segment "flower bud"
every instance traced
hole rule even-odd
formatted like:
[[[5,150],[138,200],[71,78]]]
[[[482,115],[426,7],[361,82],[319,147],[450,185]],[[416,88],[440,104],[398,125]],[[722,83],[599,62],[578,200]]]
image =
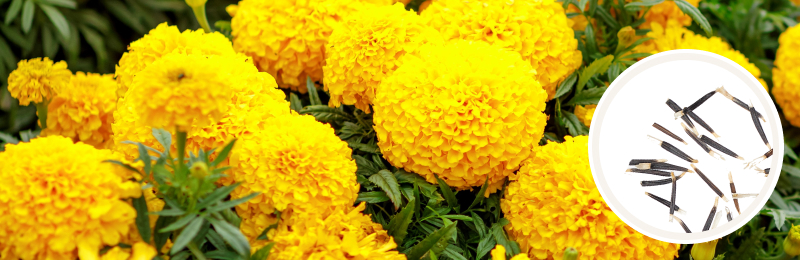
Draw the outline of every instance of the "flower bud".
[[[193,177],[201,179],[208,175],[208,165],[203,162],[197,162],[193,163],[190,169],[189,169],[192,176]]]
[[[693,259],[698,260],[712,260],[715,255],[715,249],[719,239],[718,239],[703,243],[694,244],[691,250],[691,255]]]
[[[795,226],[793,225],[785,239],[783,243],[783,247],[786,254],[793,257],[799,255],[800,255],[800,226]]]
[[[635,35],[635,30],[630,27],[631,26],[627,26],[623,28],[617,33],[618,41],[618,45],[623,47],[623,48],[628,46],[634,41]]]
[[[567,247],[565,250],[562,260],[577,260],[579,255],[578,251],[575,248],[571,247]]]

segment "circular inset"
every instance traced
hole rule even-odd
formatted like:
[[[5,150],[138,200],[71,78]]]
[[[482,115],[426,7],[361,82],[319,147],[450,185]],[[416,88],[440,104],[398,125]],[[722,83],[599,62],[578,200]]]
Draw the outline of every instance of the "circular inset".
[[[595,183],[607,204],[624,222],[643,234],[665,242],[688,244],[705,242],[720,238],[738,229],[755,216],[768,200],[777,183],[783,158],[783,135],[777,110],[767,92],[755,77],[735,62],[714,53],[695,50],[674,50],[653,55],[636,63],[619,76],[608,88],[596,108],[589,135],[589,157]],[[676,176],[675,189],[675,218],[670,216],[673,187],[670,172]],[[753,114],[763,130],[763,140],[753,119]],[[730,184],[732,178],[736,196]],[[755,113],[748,109],[752,103]],[[659,161],[632,161],[638,159]]]

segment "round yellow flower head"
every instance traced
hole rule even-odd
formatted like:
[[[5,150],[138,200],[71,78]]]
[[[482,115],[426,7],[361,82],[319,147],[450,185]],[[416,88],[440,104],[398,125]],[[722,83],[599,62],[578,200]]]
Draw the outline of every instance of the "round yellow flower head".
[[[279,86],[305,93],[307,76],[316,82],[323,78],[323,66],[325,62],[325,47],[333,30],[339,26],[343,19],[359,11],[378,5],[389,5],[395,1],[389,0],[313,0],[303,1],[241,0],[237,6],[226,8],[232,17],[231,24],[235,50],[252,57],[260,71],[268,72],[276,78]]]
[[[519,243],[522,252],[540,259],[561,259],[567,247],[574,247],[581,255],[580,259],[660,259],[673,258],[678,255],[679,245],[659,241],[640,234],[620,220],[605,203],[595,185],[589,165],[587,136],[572,137],[567,135],[563,143],[549,143],[545,146],[535,147],[532,156],[525,161],[517,174],[510,176],[511,182],[506,189],[505,196],[501,201],[501,210],[510,222],[505,228],[510,237]]]
[[[795,226],[793,225],[783,242],[783,247],[786,254],[791,256],[795,256],[800,255],[800,226]]]
[[[407,11],[401,3],[393,5],[368,9],[355,15],[353,19],[346,19],[343,26],[333,31],[326,49],[326,64],[323,69],[325,90],[330,94],[330,105],[336,107],[342,104],[353,105],[362,110],[369,112],[377,88],[382,80],[399,67],[402,56],[416,52],[424,44],[442,44],[443,40],[437,31],[424,24],[419,16],[414,11]]]
[[[244,219],[240,227],[244,235],[254,239],[269,225],[263,217],[271,214],[276,210],[296,209],[321,210],[339,205],[352,205],[355,201],[359,187],[356,178],[356,163],[351,158],[352,151],[347,144],[336,136],[332,127],[317,121],[311,115],[283,115],[266,120],[264,131],[245,136],[238,141],[229,161],[233,169],[228,173],[237,182],[242,184],[231,194],[235,198],[243,197],[255,192],[261,192],[258,196],[237,206],[237,212]]]
[[[336,207],[328,211],[321,211],[317,210],[288,212],[282,217],[277,229],[269,232],[269,236],[275,244],[268,259],[273,260],[285,260],[300,259],[319,260],[323,259],[338,260],[406,260],[405,256],[397,251],[395,242],[379,224],[372,222],[370,216],[362,213],[366,204],[362,203],[355,207],[349,205]],[[251,246],[254,251],[268,242],[260,242]]]
[[[191,54],[171,53],[158,60],[137,74],[130,89],[125,98],[136,108],[135,112],[139,117],[142,125],[166,129],[170,131],[176,127],[181,131],[186,131],[194,125],[208,125],[218,122],[228,110],[228,103],[232,97],[232,86],[236,81],[230,80],[236,63],[242,61],[223,56],[208,56],[197,54]]]
[[[124,249],[118,246],[113,247],[100,257],[100,260],[150,260],[157,255],[157,253],[153,246],[143,242],[138,242],[133,244],[132,248]]]
[[[506,260],[506,250],[503,246],[498,244],[495,248],[491,250],[490,255],[491,253],[491,259],[494,260]],[[509,260],[530,260],[530,259],[527,255],[523,254],[519,254],[513,257]]]
[[[787,120],[794,126],[800,126],[800,105],[797,101],[800,97],[800,51],[800,26],[795,26],[786,30],[779,38],[779,47],[777,51],[773,71],[772,69],[773,79],[773,87],[772,92],[778,105],[780,105]]]
[[[646,36],[654,38],[636,47],[635,51],[641,53],[651,53],[653,54],[671,50],[682,49],[693,49],[711,52],[725,57],[735,62],[740,65],[757,78],[764,88],[767,89],[766,82],[760,78],[761,74],[760,69],[753,64],[749,62],[748,58],[738,51],[732,48],[729,44],[718,37],[714,37],[708,38],[704,36],[696,34],[683,26],[674,20],[669,20],[666,27],[662,26],[658,23],[652,23],[652,30]]]
[[[58,95],[54,97],[48,106],[47,121],[49,126],[41,132],[43,136],[58,135],[69,137],[74,141],[84,142],[100,149],[109,147],[113,144],[111,124],[113,123],[113,113],[116,108],[116,83],[112,74],[105,75],[90,73],[77,72],[71,79],[68,85],[62,89]]]
[[[579,120],[585,125],[588,127],[590,127],[592,121],[593,115],[596,109],[597,105],[591,105],[583,106],[579,105],[575,107],[574,113]]]
[[[682,26],[687,26],[691,25],[692,20],[690,16],[683,13],[674,1],[665,1],[651,7],[648,12],[644,14],[645,22],[639,28],[646,29],[651,28],[652,24],[656,23],[662,26],[667,26],[669,20],[675,21]],[[687,2],[696,7],[699,5],[700,0],[687,0]],[[639,14],[645,13],[643,9]],[[631,2],[630,0],[626,2]]]
[[[582,54],[577,48],[578,43],[568,22],[563,8],[560,3],[553,0],[518,0],[514,1],[504,0],[478,0],[474,1],[454,0],[436,0],[421,15],[432,26],[441,32],[445,40],[462,39],[482,41],[517,52],[536,70],[535,79],[539,81],[548,94],[548,100],[554,97],[556,88],[562,81],[582,64]]]
[[[72,74],[67,68],[67,62],[61,61],[54,63],[48,57],[19,61],[16,69],[9,74],[8,79],[8,90],[13,98],[19,99],[19,104],[25,106],[31,103],[40,103],[50,99],[56,95],[63,87],[67,85]]]
[[[418,173],[432,183],[436,183],[435,174],[456,189],[467,189],[474,186],[482,186],[488,175],[490,186],[486,195],[493,192],[502,185],[503,179],[517,169],[521,161],[529,155],[532,147],[537,145],[543,134],[546,118],[544,113],[546,94],[535,79],[530,65],[517,54],[480,41],[474,42],[461,41],[441,46],[423,46],[419,56],[408,56],[401,67],[381,83],[374,104],[374,120],[379,146],[385,158],[394,166]]]
[[[0,179],[4,180],[0,188],[0,249],[5,259],[51,259],[70,260],[78,258],[85,259],[96,259],[99,251],[104,245],[115,245],[130,232],[129,227],[134,223],[136,212],[123,198],[136,195],[141,189],[138,183],[125,180],[122,176],[129,175],[123,167],[102,161],[109,159],[120,159],[109,150],[99,150],[87,144],[75,143],[68,138],[60,136],[34,138],[28,143],[8,144],[0,155]]]
[[[716,239],[711,241],[703,243],[695,244],[692,246],[691,253],[692,258],[698,260],[714,260],[716,246],[719,240],[720,239]]]
[[[193,53],[209,55],[237,55],[232,46],[231,42],[223,35],[217,32],[213,33],[204,33],[202,29],[194,31],[188,30],[181,33],[176,26],[170,26],[166,23],[161,23],[156,28],[151,30],[147,35],[131,43],[128,47],[128,52],[124,53],[121,58],[115,72],[116,79],[119,84],[117,92],[118,97],[123,97],[132,84],[135,77],[138,73],[157,60],[169,53],[175,52],[182,53]]]

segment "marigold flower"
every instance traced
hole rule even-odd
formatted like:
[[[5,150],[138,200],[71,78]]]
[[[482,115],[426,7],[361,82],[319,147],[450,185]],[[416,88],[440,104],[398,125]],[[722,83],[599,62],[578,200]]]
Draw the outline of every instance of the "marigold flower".
[[[659,241],[640,234],[620,220],[605,203],[595,185],[589,165],[588,152],[588,136],[572,137],[568,135],[563,143],[549,143],[544,146],[534,147],[533,155],[525,161],[516,175],[510,176],[511,182],[506,189],[505,196],[501,201],[501,209],[510,223],[505,228],[510,237],[519,243],[522,252],[539,259],[561,259],[566,247],[574,247],[581,253],[581,259],[656,259],[674,258],[678,255],[679,245]]]
[[[454,188],[463,189],[482,185],[488,176],[490,185],[486,195],[490,194],[502,185],[503,179],[516,170],[523,159],[527,158],[532,147],[537,145],[543,134],[546,118],[544,113],[546,94],[534,78],[531,66],[516,53],[480,41],[474,42],[462,41],[440,46],[423,46],[419,57],[411,56],[390,76],[381,83],[374,104],[374,120],[379,146],[385,158],[394,166],[418,173],[432,183],[436,183],[436,174]]]
[[[107,251],[104,255],[100,257],[100,260],[150,260],[157,255],[157,253],[153,246],[143,242],[137,242],[129,249],[123,249],[118,246],[116,246]]]
[[[333,31],[326,48],[326,64],[323,68],[324,75],[325,89],[330,95],[330,105],[336,107],[342,104],[353,105],[362,110],[369,112],[377,88],[382,80],[401,65],[401,58],[407,54],[414,54],[422,44],[442,44],[443,40],[437,31],[424,24],[417,14],[412,11],[406,11],[401,2],[391,6],[379,7],[365,10],[344,21],[343,26]]]
[[[518,52],[524,60],[530,63],[537,73],[535,77],[548,93],[548,100],[554,97],[557,86],[582,64],[582,54],[577,48],[578,41],[574,38],[574,33],[568,24],[564,9],[559,2],[552,0],[531,1],[485,0],[474,1],[452,0],[436,0],[421,15],[432,26],[441,32],[445,40],[460,39],[484,41],[494,45]]]
[[[129,175],[123,167],[102,161],[119,158],[110,151],[97,149],[84,143],[74,143],[68,138],[60,136],[33,138],[29,143],[8,144],[0,155],[0,178],[5,182],[0,187],[0,249],[5,259],[55,259],[70,260],[78,258],[85,259],[97,259],[99,250],[105,245],[115,245],[130,232],[130,226],[134,223],[136,211],[121,198],[136,195],[135,190],[141,190],[137,183],[125,180],[122,176]]]
[[[732,48],[729,44],[718,37],[713,37],[709,38],[695,33],[683,27],[676,21],[670,20],[665,28],[657,23],[652,23],[652,31],[647,34],[647,37],[654,38],[636,47],[635,51],[641,53],[651,53],[653,54],[666,51],[680,49],[693,49],[711,52],[728,58],[740,65],[757,78],[764,88],[767,89],[766,82],[760,78],[761,74],[760,69],[753,64],[749,62],[748,58],[738,51]]]
[[[267,72],[275,77],[279,86],[305,93],[307,76],[316,82],[323,78],[323,66],[325,62],[325,47],[333,30],[339,26],[343,19],[358,11],[378,5],[389,5],[395,1],[389,0],[321,0],[295,1],[241,0],[237,6],[226,9],[232,17],[231,24],[234,49],[253,58],[260,71]]]
[[[582,123],[588,127],[590,127],[593,117],[593,115],[596,109],[597,105],[591,105],[583,106],[579,105],[575,107],[574,113]]]
[[[674,1],[666,1],[652,6],[646,14],[644,14],[645,22],[639,27],[643,29],[648,29],[652,27],[652,24],[657,23],[663,27],[667,25],[670,20],[675,21],[682,26],[687,26],[691,25],[692,20],[690,16],[683,13]],[[700,0],[686,0],[687,2],[696,7],[699,5]],[[644,9],[640,13],[644,13]]]
[[[772,92],[775,99],[782,109],[787,120],[794,126],[800,126],[800,105],[797,101],[800,97],[800,52],[797,51],[800,49],[800,26],[795,26],[786,30],[779,38],[779,47],[777,51],[773,71],[772,69],[773,79],[773,85]]]
[[[786,254],[793,257],[799,255],[800,255],[800,226],[794,226],[793,224],[790,230],[783,242],[783,247]]]
[[[46,57],[19,61],[16,69],[9,74],[7,87],[12,97],[18,99],[20,105],[26,106],[32,103],[40,103],[50,99],[58,93],[70,80],[72,74],[67,68],[67,63],[63,61],[55,62]]]
[[[229,161],[233,169],[229,173],[235,181],[242,183],[231,195],[235,198],[243,197],[255,192],[261,192],[257,197],[237,206],[237,212],[244,219],[240,227],[244,235],[254,240],[269,223],[257,215],[271,215],[275,210],[298,209],[323,210],[340,205],[352,205],[355,201],[359,187],[356,178],[356,163],[351,158],[352,151],[347,144],[336,136],[332,127],[317,121],[310,115],[286,115],[267,119],[264,130],[244,137],[238,141]]]
[[[505,248],[501,245],[497,244],[495,248],[491,250],[490,255],[491,253],[491,259],[494,260],[506,260],[506,252]],[[509,260],[528,260],[530,259],[527,255],[523,254],[519,254],[513,257]]]
[[[68,85],[61,90],[59,94],[52,99],[48,106],[47,121],[47,128],[42,131],[42,136],[59,135],[70,137],[74,142],[81,141],[100,149],[110,147],[113,143],[111,125],[113,121],[113,112],[116,108],[116,84],[112,74],[105,75],[90,73],[77,72],[71,79]]]
[[[692,246],[691,253],[692,258],[698,260],[714,260],[716,246],[719,240],[718,238],[714,240],[708,242],[695,244]]]
[[[116,79],[119,84],[117,92],[118,97],[123,97],[132,84],[137,73],[143,70],[148,66],[167,54],[174,52],[187,54],[191,53],[209,55],[237,55],[232,46],[231,42],[223,35],[219,33],[205,33],[202,29],[194,31],[188,30],[181,33],[176,26],[170,26],[166,23],[161,23],[156,28],[151,30],[147,35],[131,43],[128,47],[128,52],[124,53],[121,58],[115,72]]]
[[[372,222],[370,216],[362,213],[366,204],[362,202],[356,208],[350,205],[338,206],[329,211],[322,211],[316,210],[287,212],[287,216],[283,217],[276,230],[270,231],[269,236],[275,244],[268,259],[273,260],[305,259],[314,260],[326,259],[355,260],[405,260],[406,256],[396,251],[396,243],[379,224]],[[257,250],[258,246],[252,249]]]

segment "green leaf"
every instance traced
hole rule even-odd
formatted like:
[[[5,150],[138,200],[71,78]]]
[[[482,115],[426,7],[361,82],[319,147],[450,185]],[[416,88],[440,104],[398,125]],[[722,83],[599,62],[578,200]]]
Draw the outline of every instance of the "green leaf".
[[[263,230],[257,238],[257,240],[269,240],[267,234],[270,230],[275,229],[277,228],[280,222],[281,216],[281,212],[276,210],[275,211],[274,213],[276,217],[276,222],[270,225]]]
[[[708,37],[712,37],[712,29],[709,23],[699,10],[696,7],[684,0],[673,0],[682,12],[690,16],[705,32]]]
[[[432,233],[425,238],[417,244],[404,252],[406,255],[408,260],[418,260],[422,258],[429,250],[437,254],[436,249],[440,252],[444,249],[446,245],[448,240],[452,235],[451,233],[456,231],[456,223],[452,223],[443,227]]]
[[[773,219],[775,223],[777,229],[780,230],[783,226],[785,222],[786,216],[785,212],[783,210],[775,209],[769,209],[773,215]]]
[[[196,218],[183,229],[175,240],[175,241],[171,248],[170,253],[174,254],[184,249],[189,242],[194,239],[200,229],[202,225],[205,220],[202,218]]]
[[[353,148],[352,149],[374,154],[379,153],[380,153],[380,148],[376,145],[365,144],[359,143],[348,143],[349,147]]]
[[[102,35],[101,35],[96,31],[87,26],[80,26],[80,32],[83,34],[84,38],[90,46],[94,51],[97,57],[97,64],[105,64],[108,60],[108,55],[107,50],[105,46],[105,41]],[[70,36],[67,29],[67,34],[63,36],[67,38]],[[64,26],[68,26],[65,22]],[[59,27],[59,31],[63,32]]]
[[[163,248],[164,245],[170,236],[172,232],[155,232],[154,237],[154,241],[157,249],[158,248]],[[166,217],[162,216],[157,219],[155,227],[155,230],[159,230],[170,224],[171,222],[175,220],[175,218],[173,217]]]
[[[151,162],[152,160],[145,145],[141,143],[136,142],[135,144],[136,144],[138,148],[139,156],[138,160],[143,162],[144,166],[143,170],[145,175],[149,175],[151,172]]]
[[[128,170],[138,173],[140,173],[140,171],[132,166],[120,161],[114,160],[104,160],[103,162],[116,164],[125,168]],[[7,140],[6,142],[8,142]],[[9,143],[11,143],[10,141]]]
[[[276,243],[272,242],[261,248],[254,253],[250,258],[250,260],[265,260],[269,257],[270,251],[274,246],[275,244]]]
[[[307,76],[306,86],[307,86],[311,106],[319,105],[323,105],[322,101],[320,99],[316,88],[314,82],[311,80],[310,76]]]
[[[0,133],[0,140],[2,140],[4,142],[13,144],[17,144],[19,141],[18,139],[8,134],[1,132]]]
[[[619,23],[616,20],[610,13],[609,11],[604,8],[597,8],[596,11],[597,16],[610,27],[611,31],[618,31],[620,27]]]
[[[559,86],[557,90],[554,98],[558,98],[564,95],[570,91],[573,87],[577,79],[577,73],[573,73],[563,81]]]
[[[386,194],[385,192],[379,191],[374,191],[370,192],[363,192],[359,193],[356,202],[378,203],[379,203],[391,200],[390,199]]]
[[[584,39],[587,52],[590,57],[594,55],[592,54],[598,53],[596,40],[593,28],[593,27],[590,22],[585,28],[584,33],[585,38]],[[585,0],[581,0],[582,2]]]
[[[298,96],[295,93],[291,92],[289,98],[290,96],[290,108],[295,111],[298,112],[300,112],[303,108],[302,103]]]
[[[401,193],[399,187],[397,180],[391,172],[387,170],[380,170],[379,172],[369,177],[369,180],[381,188],[387,195],[395,206],[395,210],[399,209],[402,203]]]
[[[83,23],[96,29],[105,35],[110,33],[112,29],[110,22],[107,18],[101,15],[95,11],[90,9],[84,9],[80,11],[80,17]]]
[[[106,7],[108,11],[112,13],[117,18],[125,24],[136,31],[139,35],[145,34],[147,29],[143,26],[140,20],[131,11],[124,3],[118,0],[107,0],[102,2]]]
[[[234,252],[229,251],[225,250],[216,250],[205,253],[205,257],[208,259],[231,260],[242,260],[241,256]],[[224,247],[224,243],[223,241],[223,245]],[[155,260],[157,259],[152,259]]]
[[[765,228],[762,227],[752,231],[748,238],[743,241],[738,247],[732,247],[730,253],[736,257],[736,259],[760,259],[759,254],[760,251],[763,250],[762,241],[763,236],[764,238],[764,233]]]
[[[442,192],[442,194],[446,200],[449,206],[454,209],[459,205],[457,200],[454,194],[451,189],[445,181],[441,179],[436,176],[437,181]]]
[[[327,123],[332,123],[342,121],[354,121],[356,120],[353,116],[338,109],[330,107],[326,105],[311,105],[307,106],[300,110],[299,114],[308,114],[312,115],[319,121]]]
[[[218,188],[204,198],[200,200],[200,202],[194,207],[200,209],[201,209],[213,204],[214,203],[223,199],[229,195],[233,190],[242,183],[236,183],[232,185],[224,186]]]
[[[724,260],[725,256],[726,253],[721,253],[723,254],[718,255],[711,260]]]
[[[472,222],[473,220],[471,217],[462,215],[442,215],[441,217],[448,219],[455,220],[459,220],[468,221]]]
[[[54,59],[57,53],[58,49],[58,43],[55,39],[51,31],[49,26],[42,26],[42,45],[45,56]]]
[[[664,2],[664,0],[644,0],[642,1],[632,2],[625,5],[626,8],[630,7],[634,7],[634,6],[638,7],[642,7],[653,6]]]
[[[620,60],[631,59],[636,59],[648,57],[652,55],[651,53],[633,53],[620,58]]]
[[[250,246],[246,238],[242,234],[237,227],[234,226],[229,223],[215,219],[211,218],[207,220],[209,220],[212,224],[219,235],[238,253],[243,256],[249,255],[250,251]]]
[[[483,200],[485,197],[486,190],[488,189],[488,174],[485,180],[485,181],[480,190],[477,194],[476,197],[468,208],[467,210],[471,209],[475,206],[479,205]]]
[[[33,0],[25,0],[22,11],[22,31],[26,34],[30,31],[32,24],[33,21],[35,8]]]
[[[63,7],[71,9],[76,9],[76,4],[74,0],[39,0],[40,4],[47,4],[47,5]]]
[[[399,213],[392,217],[387,227],[388,234],[394,237],[395,241],[398,245],[402,244],[405,238],[408,233],[408,227],[412,220],[414,213],[416,200],[411,199],[406,205]]]
[[[614,55],[608,55],[603,58],[595,60],[587,67],[581,72],[577,88],[582,90],[583,88],[589,80],[592,77],[596,74],[601,73],[606,71],[608,67],[614,59]]]
[[[260,193],[255,192],[257,193],[252,193],[247,196],[240,198],[223,202],[207,208],[206,212],[216,212],[221,210],[228,209],[235,207],[235,206],[250,200],[251,199],[259,195]]]
[[[497,243],[505,247],[507,251],[507,256],[512,256],[516,255],[520,253],[519,246],[515,242],[508,240],[502,227],[506,225],[510,222],[506,219],[502,218],[492,225],[491,230],[492,234],[495,238]]]
[[[133,206],[137,213],[135,220],[136,225],[140,235],[143,241],[150,241],[150,237],[151,233],[149,221],[148,210],[146,202],[145,196],[140,196],[139,198],[135,198],[132,202]]]
[[[170,260],[187,260],[191,255],[192,254],[188,251],[183,251],[179,253],[170,257]]]
[[[589,105],[598,104],[605,91],[607,90],[607,87],[598,87],[582,91],[577,94],[568,102],[564,105]]]
[[[19,13],[22,8],[23,2],[23,0],[13,0],[10,5],[9,8],[6,13],[5,22],[4,20],[5,25],[9,25],[16,17]]]
[[[4,37],[0,37],[0,58],[0,62],[3,62],[7,65],[5,65],[9,70],[13,70],[16,66],[16,57],[11,50],[10,46],[8,44],[3,38]]]
[[[562,115],[564,113],[566,122],[565,122],[571,136],[587,135],[588,134],[588,130],[584,124],[572,113],[567,111],[562,111]]]
[[[168,152],[170,149],[172,141],[172,137],[171,133],[164,129],[160,128],[153,128],[152,130],[152,134],[159,143],[160,144],[165,148],[165,152]]]
[[[788,173],[792,176],[798,178],[800,178],[800,169],[788,164],[783,164],[781,168],[781,170]]]
[[[483,236],[478,245],[476,251],[477,254],[476,259],[482,259],[482,257],[491,251],[496,245],[496,243],[492,235],[486,235],[488,236]]]
[[[172,231],[177,230],[185,226],[198,217],[199,216],[195,214],[191,214],[183,217],[174,222],[167,226],[158,230],[158,232],[168,232]]]
[[[785,142],[784,145],[784,154],[790,158],[796,161],[798,161],[798,157],[797,154],[793,151],[791,147],[789,147]]]
[[[218,165],[223,162],[227,159],[230,152],[233,148],[237,140],[235,139],[234,139],[226,145],[217,155],[217,156],[213,162],[211,162],[210,166],[213,167]]]
[[[223,239],[219,235],[216,231],[212,230],[211,230],[206,234],[206,238],[214,247],[219,248],[227,248]]]
[[[166,216],[180,216],[185,214],[185,211],[184,211],[179,208],[169,208],[171,209],[166,209],[159,211],[150,213],[153,215]]]
[[[782,197],[780,195],[777,190],[773,190],[773,191],[769,199],[772,203],[776,205],[779,209],[785,210],[789,210],[789,207]],[[784,164],[784,168],[786,167]]]

